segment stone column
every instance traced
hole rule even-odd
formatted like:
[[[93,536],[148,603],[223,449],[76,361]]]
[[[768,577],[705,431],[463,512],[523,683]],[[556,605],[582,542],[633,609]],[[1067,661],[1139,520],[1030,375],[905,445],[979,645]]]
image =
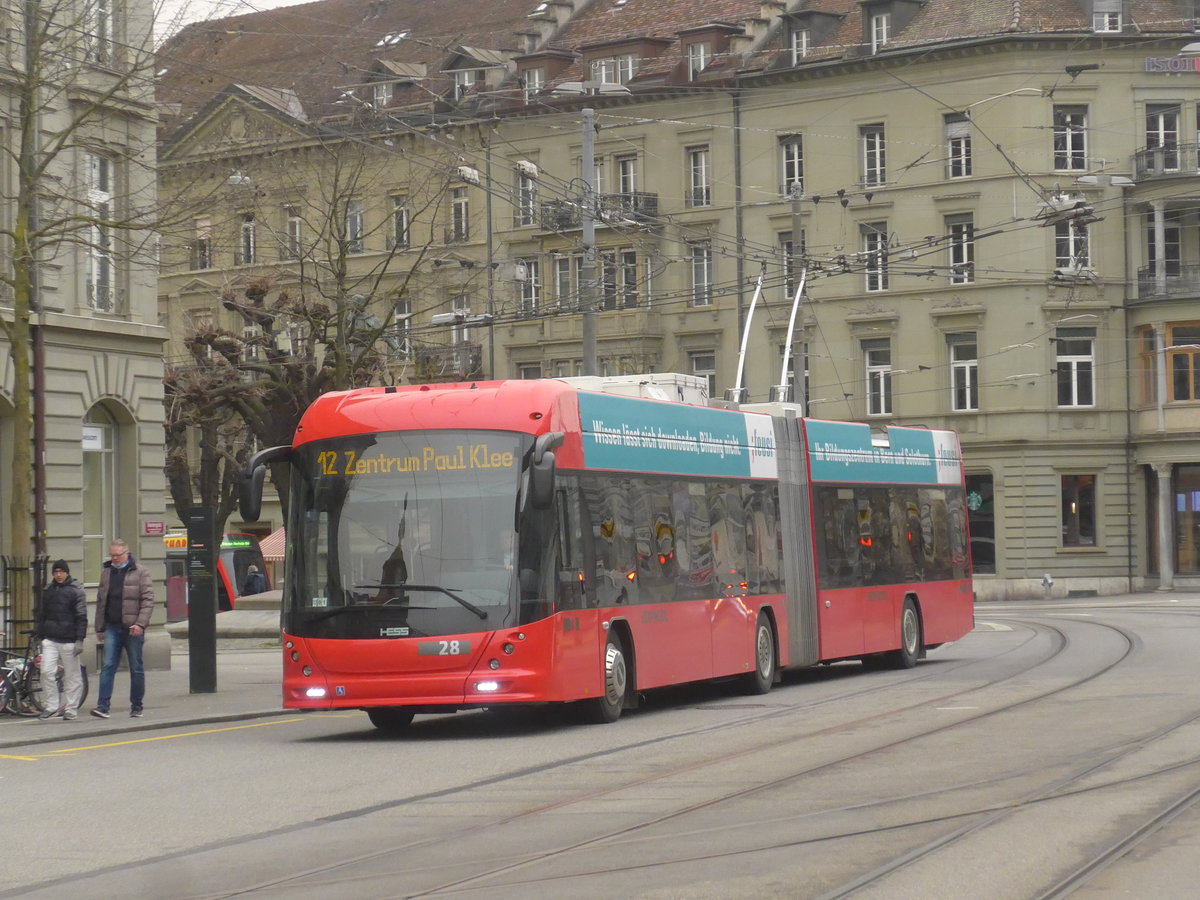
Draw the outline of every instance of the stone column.
[[[1169,463],[1155,463],[1152,467],[1157,477],[1158,549],[1158,557],[1160,577],[1158,591],[1172,591],[1174,586],[1174,537],[1172,523],[1171,477],[1173,466]]]

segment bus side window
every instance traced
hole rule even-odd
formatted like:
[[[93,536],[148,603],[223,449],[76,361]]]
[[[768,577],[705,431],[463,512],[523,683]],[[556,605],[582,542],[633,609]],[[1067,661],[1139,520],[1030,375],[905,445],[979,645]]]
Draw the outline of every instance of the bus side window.
[[[556,503],[556,515],[558,535],[558,551],[556,563],[557,589],[557,608],[561,610],[583,609],[589,605],[588,599],[591,586],[587,578],[590,571],[587,561],[590,555],[586,550],[590,543],[590,525],[585,521],[586,506],[582,501],[579,479],[572,476],[559,476]]]

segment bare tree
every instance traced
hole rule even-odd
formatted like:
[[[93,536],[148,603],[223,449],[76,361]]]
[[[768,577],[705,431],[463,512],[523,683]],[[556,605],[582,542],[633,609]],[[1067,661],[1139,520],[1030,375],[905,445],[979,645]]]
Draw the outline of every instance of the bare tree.
[[[474,289],[483,278],[482,268],[453,259],[433,259],[432,248],[446,245],[451,167],[413,171],[393,151],[394,137],[363,139],[341,135],[316,140],[302,150],[257,158],[234,178],[225,227],[212,229],[233,239],[232,257],[258,263],[252,278],[227,285],[219,296],[222,308],[235,314],[242,329],[199,329],[190,336],[191,364],[202,373],[187,376],[205,386],[198,394],[180,393],[178,401],[191,407],[186,420],[219,433],[226,410],[233,410],[246,429],[246,437],[262,447],[290,443],[304,410],[323,392],[418,379],[411,317],[444,308],[455,291]],[[179,510],[188,471],[167,469]],[[177,465],[185,449],[183,430],[168,433],[168,449]],[[286,513],[287,470],[279,466],[273,478]],[[216,497],[221,491],[205,479],[216,474],[201,475],[203,491]],[[479,376],[477,367],[463,376]],[[244,456],[232,451],[225,459]]]
[[[43,485],[35,484],[35,405],[42,340],[39,317],[45,302],[42,279],[50,265],[71,275],[82,262],[86,305],[103,312],[120,312],[121,297],[113,274],[118,261],[133,259],[148,249],[154,197],[153,147],[132,145],[129,118],[153,119],[151,11],[149,3],[128,5],[118,23],[112,0],[24,0],[20,28],[21,49],[4,73],[11,101],[5,125],[11,137],[0,145],[12,175],[0,192],[8,213],[0,223],[0,237],[8,250],[0,281],[11,294],[12,314],[0,317],[0,325],[12,353],[14,424],[12,489],[9,501],[9,553],[18,558],[45,551]]]

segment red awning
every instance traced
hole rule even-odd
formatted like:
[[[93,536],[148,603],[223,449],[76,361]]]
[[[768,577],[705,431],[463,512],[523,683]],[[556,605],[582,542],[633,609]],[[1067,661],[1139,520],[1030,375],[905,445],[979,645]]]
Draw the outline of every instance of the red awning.
[[[268,536],[260,541],[260,548],[265,561],[280,561],[284,559],[285,533],[285,527],[280,527],[273,532]]]

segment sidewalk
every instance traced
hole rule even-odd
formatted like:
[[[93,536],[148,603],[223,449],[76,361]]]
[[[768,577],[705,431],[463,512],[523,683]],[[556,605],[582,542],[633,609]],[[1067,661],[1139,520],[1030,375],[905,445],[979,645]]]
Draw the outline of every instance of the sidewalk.
[[[281,704],[282,650],[278,647],[263,649],[217,649],[216,693],[191,693],[189,656],[185,645],[172,647],[171,670],[147,670],[146,677],[145,715],[141,718],[129,717],[129,674],[123,669],[117,673],[109,720],[91,716],[98,691],[98,673],[89,670],[89,693],[75,721],[67,722],[59,717],[45,720],[0,714],[0,748],[23,746],[33,743],[60,741],[146,731],[184,725],[226,722],[284,713]]]

